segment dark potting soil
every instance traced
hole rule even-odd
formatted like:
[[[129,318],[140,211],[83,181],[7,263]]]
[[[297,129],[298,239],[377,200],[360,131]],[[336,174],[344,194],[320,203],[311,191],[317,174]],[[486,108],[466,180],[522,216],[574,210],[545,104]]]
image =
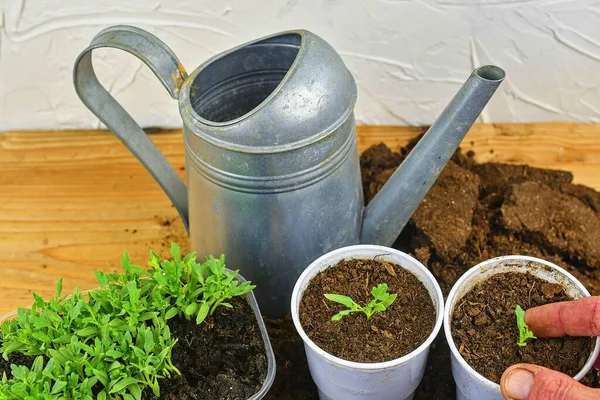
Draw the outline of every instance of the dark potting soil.
[[[368,363],[389,361],[406,355],[423,343],[433,330],[436,315],[432,300],[426,288],[415,276],[398,265],[377,259],[350,259],[341,261],[333,267],[321,272],[311,280],[302,297],[299,309],[300,321],[306,333],[317,346],[337,357],[350,361]],[[371,289],[383,283],[388,284],[388,293],[397,293],[397,299],[383,312],[374,313],[369,320],[363,312],[352,313],[337,321],[331,321],[332,316],[347,307],[327,300],[323,295],[327,293],[347,295],[363,307],[373,299]]]
[[[36,357],[28,356],[18,353],[13,353],[8,356],[8,361],[4,360],[4,359],[0,354],[0,380],[5,372],[8,379],[12,378],[11,367],[10,369],[11,364],[28,366],[26,367],[31,368]]]
[[[476,164],[472,152],[465,154],[457,151],[422,203],[393,247],[410,253],[426,265],[437,278],[445,295],[462,273],[485,259],[508,254],[519,254],[539,257],[555,263],[567,269],[579,279],[593,295],[600,295],[600,262],[592,263],[600,249],[599,240],[589,241],[600,229],[600,193],[590,188],[572,183],[573,177],[569,172],[495,163]],[[289,319],[276,322],[276,328],[268,327],[278,365],[277,375],[268,399],[317,400],[316,390],[309,375],[302,343]],[[442,331],[431,346],[424,377],[416,392],[415,399],[455,399],[455,387],[450,368],[450,353]],[[361,155],[361,168],[365,201],[370,201],[417,142],[418,136],[407,146],[393,151],[383,144],[371,147]],[[592,387],[600,387],[599,371],[594,369],[581,382]],[[526,216],[520,225],[513,222],[514,216],[518,219]]]
[[[195,321],[177,320],[168,321],[172,335],[178,339],[172,354],[172,362],[181,371],[182,375],[161,381],[161,400],[199,399],[208,400],[245,400],[260,390],[266,377],[268,366],[264,345],[254,313],[249,304],[242,298],[234,298],[229,301],[234,308],[219,307],[212,316],[198,326]],[[156,397],[146,394],[145,399],[156,399]]]
[[[458,149],[393,246],[414,256],[427,266],[437,279],[445,296],[460,276],[474,265],[489,258],[512,254],[530,255],[551,261],[567,269],[579,279],[593,295],[600,295],[600,263],[594,261],[600,248],[587,240],[586,236],[595,237],[600,229],[600,193],[584,186],[572,184],[573,176],[570,172],[535,168],[525,165],[510,165],[495,163],[476,164],[472,152],[464,154]],[[442,331],[431,347],[424,377],[416,392],[415,399],[455,399],[455,387],[450,368],[450,353]],[[396,153],[383,144],[371,147],[361,155],[361,165],[365,200],[371,200],[418,141],[418,136]],[[589,386],[600,387],[599,371],[594,369],[581,381]],[[513,221],[515,217],[525,219],[519,225]],[[589,249],[589,255],[582,254],[582,249]]]
[[[554,302],[571,300],[561,285],[549,283],[528,273],[502,273],[491,277],[487,280],[477,285],[458,302],[453,314],[451,329],[454,342],[465,361],[481,374],[498,384],[503,373],[510,365],[521,363],[537,364],[573,376],[580,371],[589,357],[595,339],[582,337],[543,338],[526,340],[527,346],[518,347],[519,330],[516,323],[515,308],[519,304],[524,310],[534,307]]]
[[[288,314],[282,319],[274,319],[264,318],[271,343],[274,351],[277,365],[277,371],[274,383],[264,399],[268,400],[299,399],[318,399],[317,389],[313,382],[308,369],[308,364],[306,359],[303,341],[296,331],[290,314]]]

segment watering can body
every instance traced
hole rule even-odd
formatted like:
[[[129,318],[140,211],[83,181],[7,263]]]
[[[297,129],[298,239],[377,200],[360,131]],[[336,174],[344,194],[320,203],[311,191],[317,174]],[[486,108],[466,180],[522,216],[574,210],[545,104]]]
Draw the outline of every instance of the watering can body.
[[[289,310],[289,301],[295,280],[316,256],[344,244],[358,243],[363,204],[353,110],[356,99],[356,87],[353,79],[335,52],[319,38],[307,32],[301,31],[263,38],[220,55],[195,71],[184,84],[180,96],[180,110],[184,123],[188,185],[190,233],[192,248],[202,254],[225,254],[228,265],[241,269],[248,279],[257,284],[256,296],[265,315],[281,316]],[[195,86],[203,91],[193,96]],[[331,96],[333,88],[342,95]]]
[[[427,133],[418,155],[409,157],[384,188],[368,208],[364,208],[353,110],[357,94],[355,81],[336,51],[319,37],[304,30],[279,33],[244,44],[208,60],[188,76],[174,54],[158,39],[140,28],[117,26],[102,30],[76,60],[74,82],[79,97],[128,147],[152,174],[176,206],[190,234],[192,249],[200,255],[225,254],[228,268],[237,269],[257,286],[255,294],[262,311],[267,316],[280,317],[289,311],[292,289],[299,275],[314,259],[333,249],[362,242],[391,245],[426,193],[497,86],[482,95],[482,105],[471,110],[458,129],[446,137],[443,146],[436,145],[444,125]],[[113,47],[135,54],[150,67],[172,96],[179,101],[179,109],[183,120],[187,181],[186,186],[139,126],[99,83],[93,71],[91,53],[98,47]],[[463,94],[453,100],[457,109],[474,96],[463,86]],[[483,93],[480,87],[472,87],[474,95]]]

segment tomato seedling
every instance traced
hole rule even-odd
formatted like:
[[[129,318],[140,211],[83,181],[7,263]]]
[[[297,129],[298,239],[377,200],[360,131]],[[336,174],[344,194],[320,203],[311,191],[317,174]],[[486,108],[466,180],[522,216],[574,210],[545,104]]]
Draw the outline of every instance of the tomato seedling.
[[[348,296],[336,294],[325,294],[324,296],[329,300],[344,305],[348,308],[337,313],[332,317],[332,321],[338,321],[353,312],[362,312],[366,315],[367,319],[371,318],[374,313],[385,311],[395,300],[398,294],[394,293],[392,294],[388,293],[388,286],[386,283],[382,283],[372,289],[371,293],[374,298],[365,307],[361,306]]]
[[[527,345],[526,339],[537,339],[537,338],[529,328],[525,322],[524,318],[525,312],[518,304],[515,309],[516,318],[517,322],[517,326],[519,330],[519,340],[517,343],[518,346],[523,347]]]

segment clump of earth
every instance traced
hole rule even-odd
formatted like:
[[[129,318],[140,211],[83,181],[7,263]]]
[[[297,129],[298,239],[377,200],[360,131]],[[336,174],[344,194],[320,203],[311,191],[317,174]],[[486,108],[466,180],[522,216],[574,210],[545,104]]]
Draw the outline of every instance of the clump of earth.
[[[594,296],[600,294],[600,193],[590,188],[572,183],[573,175],[569,172],[536,168],[525,165],[510,165],[495,163],[477,163],[472,152],[464,154],[458,149],[393,246],[414,256],[430,269],[440,284],[445,296],[459,277],[471,267],[489,258],[511,254],[535,256],[552,262],[567,269],[583,283]],[[266,399],[319,399],[308,370],[302,343],[289,318],[281,320],[267,321],[277,361],[277,378]],[[418,141],[417,137],[406,146],[395,151],[382,144],[367,149],[360,157],[365,203],[371,200]],[[431,348],[424,378],[416,392],[415,399],[455,399],[455,389],[450,367],[450,354],[442,331]],[[594,369],[581,382],[593,387],[600,387],[598,371]]]

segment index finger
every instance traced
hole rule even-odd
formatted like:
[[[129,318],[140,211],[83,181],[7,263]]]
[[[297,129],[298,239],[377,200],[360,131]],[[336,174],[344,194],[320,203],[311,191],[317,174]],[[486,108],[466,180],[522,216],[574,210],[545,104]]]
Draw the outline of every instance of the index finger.
[[[594,296],[575,300],[548,304],[528,309],[525,314],[525,321],[531,331],[538,337],[558,337],[567,335],[572,336],[600,336],[600,297]]]

